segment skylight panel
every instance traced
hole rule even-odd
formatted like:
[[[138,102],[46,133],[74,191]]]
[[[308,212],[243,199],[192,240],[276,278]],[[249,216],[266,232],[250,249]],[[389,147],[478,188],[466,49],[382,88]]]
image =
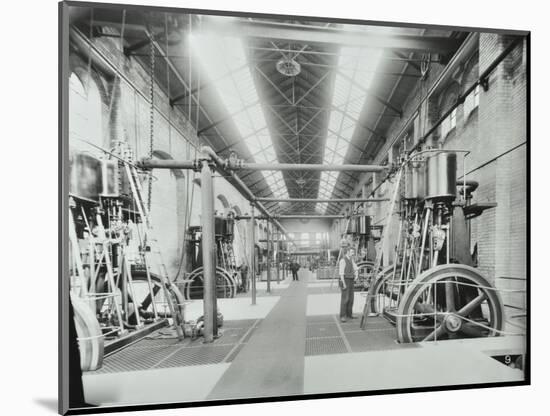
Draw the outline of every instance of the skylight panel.
[[[363,49],[346,47],[341,49],[339,59],[337,72],[335,78],[332,100],[332,109],[329,117],[328,132],[323,160],[323,164],[343,164],[346,155],[362,110],[366,96],[366,92],[370,87],[375,69],[380,59],[382,51],[378,50]],[[323,198],[331,198],[338,175],[334,172],[322,172],[318,195]],[[318,203],[316,208],[323,212],[327,209],[329,203]]]
[[[277,157],[265,118],[248,64],[243,45],[240,39],[232,37],[222,37],[203,34],[192,36],[190,42],[195,54],[202,64],[202,69],[207,73],[209,80],[216,80],[215,85],[219,95],[229,114],[232,114],[233,120],[239,132],[255,161],[259,163],[277,163]],[[277,192],[281,198],[288,197],[286,186],[281,173],[275,176],[278,188],[274,189],[275,185],[268,183],[273,194]],[[263,173],[267,183],[268,172]]]

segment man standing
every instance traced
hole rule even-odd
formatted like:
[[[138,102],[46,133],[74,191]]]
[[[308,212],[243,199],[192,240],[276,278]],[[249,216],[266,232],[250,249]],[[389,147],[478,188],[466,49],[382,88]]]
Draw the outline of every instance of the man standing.
[[[344,257],[339,261],[339,271],[341,294],[340,317],[341,322],[346,322],[347,319],[355,319],[352,313],[354,298],[354,282],[358,277],[358,268],[353,258],[355,249],[351,248],[346,249]]]
[[[248,271],[248,266],[244,263],[242,263],[240,267],[241,277],[241,291],[245,293],[248,291],[248,283],[247,279]]]
[[[300,269],[300,265],[294,260],[293,262],[292,260],[290,267],[292,272],[293,280],[294,281],[298,281],[298,270]]]

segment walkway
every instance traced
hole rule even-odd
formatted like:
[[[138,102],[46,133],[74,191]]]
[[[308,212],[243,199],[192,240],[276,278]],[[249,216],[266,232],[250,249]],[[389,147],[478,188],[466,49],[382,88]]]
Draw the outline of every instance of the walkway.
[[[282,293],[279,301],[260,325],[249,342],[245,345],[209,395],[207,399],[217,399],[291,395],[303,393],[305,335],[306,321],[307,283],[303,281],[294,282]]]
[[[523,372],[504,366],[492,357],[499,351],[509,354],[523,350],[523,337],[500,337],[488,339],[443,341],[423,344],[398,344],[395,340],[395,328],[383,318],[370,318],[366,332],[359,329],[359,319],[342,324],[338,319],[339,289],[329,281],[315,281],[307,270],[302,270],[300,281],[272,284],[272,293],[268,294],[260,282],[257,305],[250,305],[250,298],[220,299],[218,305],[225,318],[222,336],[210,344],[203,344],[201,339],[179,342],[163,330],[105,359],[103,369],[84,375],[85,395],[90,404],[113,405],[287,396],[292,395],[481,383],[522,380]],[[195,319],[202,313],[201,301],[189,307],[189,319]],[[360,315],[365,300],[357,294],[353,313]]]

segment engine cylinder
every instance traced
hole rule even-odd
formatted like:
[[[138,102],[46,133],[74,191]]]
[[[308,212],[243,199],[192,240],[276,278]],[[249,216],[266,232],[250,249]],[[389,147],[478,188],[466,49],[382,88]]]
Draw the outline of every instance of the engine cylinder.
[[[359,227],[359,234],[364,235],[369,235],[370,229],[370,227],[371,217],[366,215],[361,215],[358,217]]]
[[[420,199],[424,199],[426,195],[425,163],[419,162],[413,162],[408,166],[406,171],[405,190],[405,199],[411,199],[415,200]]]
[[[457,159],[456,153],[452,152],[441,152],[432,156],[428,159],[426,173],[426,199],[452,199],[456,198],[456,181]]]

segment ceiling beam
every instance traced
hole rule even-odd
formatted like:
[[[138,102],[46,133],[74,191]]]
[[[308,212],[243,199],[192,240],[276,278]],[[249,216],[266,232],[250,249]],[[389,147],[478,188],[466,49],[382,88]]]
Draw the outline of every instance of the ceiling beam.
[[[445,37],[410,35],[379,35],[369,34],[362,31],[328,27],[260,21],[254,21],[238,19],[231,24],[219,25],[211,19],[203,19],[203,30],[213,32],[222,35],[238,35],[242,37],[276,40],[298,43],[339,45],[374,48],[435,53],[447,53],[454,52],[461,44],[460,40]]]

